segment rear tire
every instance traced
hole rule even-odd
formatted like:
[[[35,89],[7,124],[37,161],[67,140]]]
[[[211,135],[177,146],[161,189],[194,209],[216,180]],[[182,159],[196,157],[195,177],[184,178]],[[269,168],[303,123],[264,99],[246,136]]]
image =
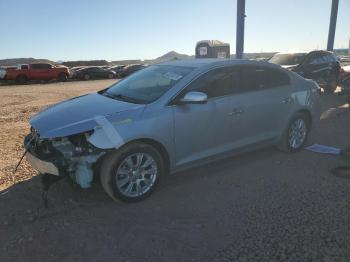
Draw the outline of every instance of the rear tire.
[[[296,113],[289,122],[286,129],[281,137],[279,142],[278,147],[281,151],[288,153],[292,153],[300,151],[304,146],[307,141],[308,136],[310,131],[311,124],[311,120],[306,114],[302,113]]]
[[[100,176],[101,184],[106,193],[114,200],[120,200],[124,202],[138,202],[148,197],[153,193],[165,171],[164,162],[159,152],[153,147],[144,143],[132,143],[121,148],[116,151],[109,153],[102,162],[100,170]]]
[[[57,80],[60,82],[64,82],[67,81],[68,77],[68,75],[64,73],[60,73],[58,76]]]
[[[83,76],[84,80],[90,80],[91,78],[92,77],[88,74],[86,74]]]
[[[108,79],[113,79],[114,77],[114,75],[112,74],[108,74]]]
[[[24,75],[19,75],[18,77],[17,75],[16,82],[16,83],[21,84],[26,84],[28,80],[26,76]]]

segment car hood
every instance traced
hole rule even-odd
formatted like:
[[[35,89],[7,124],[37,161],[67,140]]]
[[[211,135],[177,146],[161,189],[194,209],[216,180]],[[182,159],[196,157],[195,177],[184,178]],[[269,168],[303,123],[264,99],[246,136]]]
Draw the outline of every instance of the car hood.
[[[80,133],[92,130],[99,124],[95,120],[100,117],[104,117],[111,122],[125,117],[125,113],[128,112],[128,119],[135,117],[142,112],[145,105],[133,104],[109,98],[96,93],[90,94],[74,98],[54,105],[47,108],[30,119],[31,126],[38,132],[41,138],[49,138],[62,137]]]

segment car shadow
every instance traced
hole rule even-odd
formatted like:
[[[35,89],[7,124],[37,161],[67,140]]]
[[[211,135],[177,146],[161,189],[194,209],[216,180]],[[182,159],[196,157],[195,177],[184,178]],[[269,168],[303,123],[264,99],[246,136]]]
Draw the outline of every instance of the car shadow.
[[[44,208],[44,201],[42,197],[42,188],[41,176],[38,175],[29,180],[18,183],[0,192],[0,217],[6,216],[7,209],[14,213],[22,213],[28,210],[34,210],[41,211],[54,209],[63,211],[66,208],[70,209],[74,208],[91,207],[109,204],[120,206],[126,205],[121,202],[115,202],[106,195],[101,186],[97,177],[89,189],[81,189],[78,185],[74,185],[70,178],[67,177],[51,185],[48,194],[48,208]],[[280,152],[273,148],[268,148],[261,150],[216,161],[208,164],[164,177],[156,191],[150,198],[155,198],[159,197],[164,198],[172,196],[166,193],[170,189],[179,187],[187,183],[196,183],[196,181],[208,178],[214,179],[228,173],[233,173],[241,167],[248,166],[253,162],[258,160],[263,161],[269,158],[273,155],[283,158],[285,154]]]

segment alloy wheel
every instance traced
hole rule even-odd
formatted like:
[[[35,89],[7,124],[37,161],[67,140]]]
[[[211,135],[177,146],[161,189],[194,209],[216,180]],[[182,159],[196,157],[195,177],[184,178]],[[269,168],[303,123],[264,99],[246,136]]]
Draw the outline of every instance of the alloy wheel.
[[[141,196],[146,193],[151,189],[155,182],[158,174],[158,168],[157,164],[155,160],[151,155],[144,153],[136,153],[126,157],[121,163],[118,168],[115,174],[115,178],[116,185],[122,194],[127,197],[137,197]]]
[[[295,120],[290,127],[288,135],[288,139],[289,145],[292,149],[298,149],[303,146],[304,143],[306,139],[307,133],[307,125],[305,121],[301,118],[299,118]]]

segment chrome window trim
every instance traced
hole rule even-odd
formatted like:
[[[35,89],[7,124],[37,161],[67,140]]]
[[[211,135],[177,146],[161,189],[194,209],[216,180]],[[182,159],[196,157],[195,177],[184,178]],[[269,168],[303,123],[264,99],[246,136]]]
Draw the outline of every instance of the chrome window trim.
[[[208,101],[212,101],[214,99],[229,97],[244,94],[263,91],[263,90],[267,90],[277,88],[288,86],[290,86],[292,82],[289,74],[283,70],[280,69],[262,65],[246,64],[240,64],[238,65],[226,65],[216,66],[211,68],[206,71],[203,72],[193,79],[188,83],[179,91],[169,99],[165,106],[170,106],[170,107],[174,106],[178,106],[176,104],[172,104],[172,103],[182,91],[184,91],[190,85],[199,78],[213,70],[219,69],[222,68],[231,67],[252,66],[263,67],[263,69],[268,68],[279,71],[279,72],[283,73],[288,77],[289,81],[290,82],[286,85],[275,86],[259,90],[252,90],[244,92],[240,92],[227,95],[220,96],[208,98],[207,102]]]

